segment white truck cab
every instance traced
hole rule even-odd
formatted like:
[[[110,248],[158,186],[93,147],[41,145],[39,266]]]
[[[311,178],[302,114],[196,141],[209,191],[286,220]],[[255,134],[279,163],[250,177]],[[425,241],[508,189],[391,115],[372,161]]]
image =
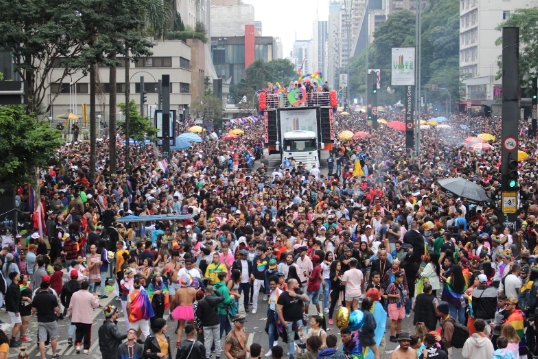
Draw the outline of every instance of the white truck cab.
[[[282,160],[285,156],[288,160],[291,156],[297,163],[302,162],[307,170],[311,170],[314,164],[319,169],[319,151],[317,137],[316,133],[313,131],[296,130],[292,131],[286,132],[283,135],[282,152]]]

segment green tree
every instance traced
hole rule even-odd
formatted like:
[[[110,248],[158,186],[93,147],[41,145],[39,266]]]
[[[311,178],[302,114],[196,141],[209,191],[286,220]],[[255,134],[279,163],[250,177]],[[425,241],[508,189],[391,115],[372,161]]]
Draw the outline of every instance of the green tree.
[[[203,116],[205,120],[210,120],[222,118],[222,100],[217,97],[210,95],[206,95],[201,98],[193,103],[191,105],[190,111],[198,117]]]
[[[62,145],[61,132],[55,129],[51,129],[48,122],[36,120],[35,116],[27,115],[23,106],[19,105],[12,106],[0,106],[0,155],[3,159],[0,163],[0,182],[13,186],[27,183],[36,184],[35,173],[38,167],[43,167],[50,163],[55,161],[55,156],[57,149]]]
[[[131,99],[129,106],[129,115],[130,120],[129,137],[135,140],[142,140],[145,138],[153,139],[158,130],[152,125],[152,120],[148,117],[142,117],[139,112],[135,101]],[[126,114],[127,111],[125,103],[121,103],[116,106],[120,109],[121,113]],[[126,131],[126,121],[118,122],[118,125],[123,133],[127,132]]]
[[[288,86],[289,82],[294,80],[298,78],[295,68],[292,62],[288,59],[275,59],[266,63],[266,68],[270,75],[271,81],[276,84],[278,82],[283,86]]]
[[[519,48],[520,52],[519,59],[519,82],[521,87],[532,87],[531,79],[538,76],[537,60],[538,56],[538,8],[534,7],[516,9],[506,21],[498,25],[496,30],[501,31],[503,27],[519,27]],[[496,78],[499,79],[502,77],[502,58],[499,57],[498,65],[499,67]],[[502,36],[495,41],[497,46],[502,46]]]

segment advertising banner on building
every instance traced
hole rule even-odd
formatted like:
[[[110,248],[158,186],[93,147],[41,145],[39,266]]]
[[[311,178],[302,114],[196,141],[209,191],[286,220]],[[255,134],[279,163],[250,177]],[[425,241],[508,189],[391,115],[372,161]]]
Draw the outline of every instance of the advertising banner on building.
[[[391,86],[415,86],[415,47],[408,47],[406,48],[392,48],[392,55]]]
[[[368,75],[372,75],[370,74],[375,73],[376,77],[376,87],[378,90],[381,89],[381,70],[379,69],[368,69],[367,71]]]

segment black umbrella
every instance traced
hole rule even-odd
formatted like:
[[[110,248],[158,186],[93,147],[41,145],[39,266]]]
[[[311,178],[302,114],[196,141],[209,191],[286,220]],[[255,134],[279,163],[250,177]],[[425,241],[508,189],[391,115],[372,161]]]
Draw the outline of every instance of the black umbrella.
[[[473,182],[472,182],[459,177],[455,178],[451,178],[443,179],[437,181],[440,187],[448,193],[458,197],[466,198],[470,201],[475,202],[487,202],[491,200],[487,195],[485,190],[479,185]]]

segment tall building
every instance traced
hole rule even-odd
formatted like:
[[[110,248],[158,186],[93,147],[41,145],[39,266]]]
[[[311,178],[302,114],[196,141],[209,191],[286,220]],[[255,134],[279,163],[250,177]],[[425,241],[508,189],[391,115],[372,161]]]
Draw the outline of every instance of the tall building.
[[[243,0],[211,0],[211,6],[232,6],[241,5],[242,1]]]
[[[242,4],[238,5],[220,6],[211,5],[211,28],[210,37],[223,37],[244,36],[245,32],[245,25],[254,25],[254,6],[246,4]]]
[[[502,46],[496,46],[495,42],[502,34],[494,29],[502,22],[509,18],[510,14],[518,8],[534,7],[536,2],[531,0],[506,1],[502,0],[461,0],[460,5],[460,70],[465,88],[465,99],[472,100],[472,105],[491,105],[501,94],[502,84],[501,80],[495,80],[495,76],[498,70],[498,60],[502,52]]]
[[[326,65],[327,69],[324,76],[329,83],[330,88],[334,88],[336,83],[336,75],[339,71],[340,67],[340,50],[342,38],[341,39],[340,18],[340,14],[343,2],[343,0],[332,0],[330,3],[329,10],[327,44],[326,50],[327,54],[327,63]]]
[[[258,33],[259,36],[262,36],[262,22],[260,21],[255,21],[254,24],[255,28]]]
[[[231,84],[237,84],[244,78],[246,69],[256,60],[262,60],[266,63],[274,59],[274,41],[273,37],[266,37],[256,36],[256,32],[254,24],[246,25],[243,36],[211,37],[211,55],[218,76],[222,78]]]
[[[274,54],[273,58],[276,59],[282,59],[284,58],[283,51],[283,46],[282,41],[280,37],[275,37],[274,40]]]
[[[314,71],[320,70],[325,75],[327,71],[326,66],[327,40],[328,36],[327,25],[328,27],[328,21],[314,21],[313,28],[313,41],[312,39],[314,55],[312,63]]]
[[[309,54],[309,47],[312,40],[295,40],[293,47],[293,55],[297,60],[297,65],[296,70],[298,70],[301,66],[304,74],[309,67],[312,60]]]

